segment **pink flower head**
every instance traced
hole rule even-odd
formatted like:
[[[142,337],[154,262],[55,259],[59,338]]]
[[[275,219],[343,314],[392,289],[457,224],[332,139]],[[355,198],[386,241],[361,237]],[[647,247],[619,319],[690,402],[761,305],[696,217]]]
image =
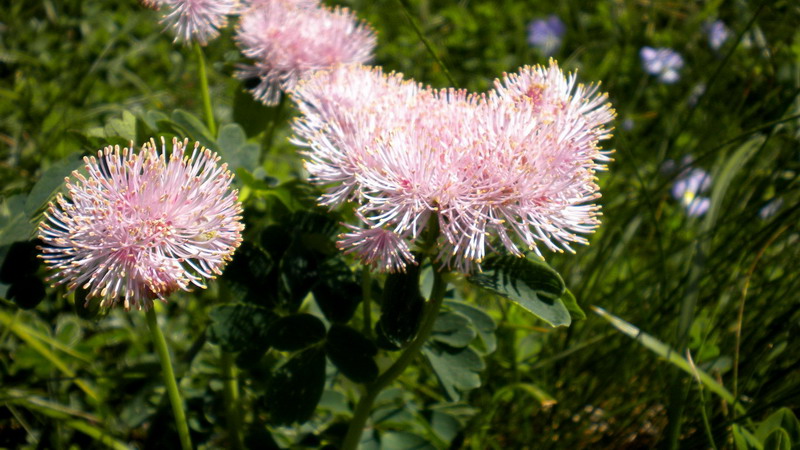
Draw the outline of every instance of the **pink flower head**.
[[[253,90],[254,97],[268,105],[277,105],[281,91],[290,91],[299,80],[313,71],[334,66],[341,63],[362,63],[370,60],[377,40],[373,31],[365,22],[358,21],[353,13],[346,8],[329,8],[306,1],[273,0],[256,2],[242,14],[237,32],[236,39],[244,55],[254,61],[252,66],[243,66],[237,76],[244,79],[258,78],[260,82]]]
[[[363,226],[341,236],[340,247],[360,256],[364,261],[394,272],[415,261],[408,250],[433,217],[440,231],[439,259],[467,273],[485,257],[487,251],[501,245],[514,254],[521,255],[520,245],[539,254],[538,243],[554,251],[571,250],[570,243],[588,243],[582,235],[598,227],[599,207],[590,203],[599,197],[595,174],[610,157],[597,144],[611,135],[605,124],[614,119],[614,111],[594,86],[576,85],[574,77],[566,77],[552,60],[549,67],[524,67],[516,74],[505,76],[488,95],[471,94],[460,89],[433,90],[374,69],[357,66],[341,67],[319,73],[299,84],[291,93],[302,115],[294,122],[295,143],[306,148],[306,167],[313,181],[327,187],[320,203],[333,207],[352,201]]]
[[[218,36],[219,30],[227,25],[227,16],[236,13],[239,4],[238,0],[149,0],[145,5],[157,7],[166,6],[167,12],[161,21],[169,28],[173,28],[175,35],[175,41],[181,41],[188,43],[194,39],[203,46]]]
[[[121,300],[124,308],[149,309],[154,298],[164,299],[177,289],[190,290],[191,284],[205,289],[204,278],[213,279],[230,259],[242,240],[241,205],[237,199],[237,191],[229,189],[233,176],[225,164],[218,166],[219,156],[196,143],[189,157],[185,153],[189,141],[173,140],[172,154],[168,157],[163,139],[160,154],[153,140],[143,145],[139,154],[128,148],[107,147],[95,157],[84,158],[86,174],[76,171],[66,180],[67,196],[59,195],[50,205],[39,227],[39,237],[44,243],[41,257],[48,266],[58,271],[51,277],[55,285],[66,284],[70,292],[80,287],[89,291],[87,298],[100,297],[100,306],[112,306]]]

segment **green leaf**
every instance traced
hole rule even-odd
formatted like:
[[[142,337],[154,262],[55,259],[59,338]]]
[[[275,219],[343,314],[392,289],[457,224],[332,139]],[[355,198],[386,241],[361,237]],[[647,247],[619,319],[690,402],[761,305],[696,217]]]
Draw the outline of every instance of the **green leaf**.
[[[42,242],[38,240],[30,240],[14,242],[8,249],[0,265],[0,282],[7,283],[13,283],[22,277],[34,275],[38,269],[40,264],[37,256],[38,252],[37,247]]]
[[[272,323],[267,333],[267,338],[270,345],[275,348],[282,351],[295,351],[303,349],[321,341],[325,336],[325,327],[321,320],[314,316],[309,314],[302,313],[290,315],[279,319]]]
[[[741,414],[745,413],[744,406],[740,403],[735,401],[734,396],[721,384],[712,377],[698,368],[693,366],[683,357],[670,347],[654,337],[643,332],[633,325],[615,316],[596,306],[592,306],[593,310],[621,332],[627,335],[683,371],[693,376],[707,388],[718,395],[724,400],[730,404],[735,404],[736,410]]]
[[[283,305],[291,311],[296,311],[304,299],[320,280],[319,271],[320,258],[318,254],[307,249],[299,239],[294,239],[280,261],[280,271],[279,298]]]
[[[339,257],[325,261],[320,270],[320,281],[311,289],[316,302],[327,319],[335,323],[347,323],[353,316],[359,304],[362,300],[362,289],[360,284],[355,280],[355,276],[346,264]]]
[[[43,172],[38,182],[34,185],[25,202],[24,213],[28,218],[32,218],[43,209],[52,195],[64,185],[65,178],[80,166],[82,162],[81,154],[73,153],[50,166],[48,169]]]
[[[236,251],[230,264],[223,273],[222,278],[231,284],[233,290],[240,293],[240,298],[244,301],[270,308],[274,307],[277,300],[276,276],[273,271],[275,264],[270,254],[248,241],[244,241]]]
[[[732,431],[734,439],[735,448],[738,450],[763,450],[763,445],[755,436],[742,426],[738,424],[732,424]]]
[[[449,444],[458,434],[462,427],[461,423],[456,418],[449,414],[438,411],[432,411],[430,421],[431,427],[438,438]]]
[[[320,408],[329,411],[334,414],[350,415],[352,414],[352,410],[345,395],[341,392],[335,390],[327,389],[323,392],[318,407]]]
[[[460,398],[459,391],[473,390],[481,385],[479,374],[485,367],[483,360],[477,352],[470,347],[456,348],[433,342],[429,342],[423,348],[423,353],[428,359],[436,375],[449,398],[454,401]]]
[[[779,428],[772,431],[764,441],[764,450],[791,450],[793,441],[791,439],[788,432],[782,428]]]
[[[381,305],[381,316],[376,326],[376,331],[394,347],[401,348],[413,340],[419,329],[425,301],[420,291],[419,284],[420,268],[416,266],[409,266],[405,272],[388,274],[385,280]]]
[[[201,145],[212,150],[217,150],[215,147],[216,141],[204,123],[197,117],[186,111],[178,109],[174,111],[171,118],[174,124],[181,128],[178,130],[184,132],[183,137],[187,137],[191,140],[200,142]]]
[[[156,131],[162,131],[158,123],[166,123],[171,121],[167,115],[159,111],[151,110],[146,113],[142,118],[149,129]]]
[[[262,400],[270,414],[270,423],[287,425],[297,422],[305,422],[311,417],[320,399],[324,389],[325,375],[325,353],[320,347],[313,347],[296,354],[273,372]]]
[[[497,342],[495,333],[496,325],[494,319],[481,309],[466,303],[450,300],[446,300],[445,305],[469,318],[482,341],[483,345],[483,349],[479,349],[488,354],[495,351]]]
[[[783,407],[773,413],[766,419],[761,422],[756,430],[755,436],[761,441],[764,442],[769,434],[780,428],[784,429],[789,435],[790,441],[796,445],[800,444],[800,422],[793,412],[789,408]]]
[[[280,224],[273,224],[266,227],[261,233],[259,237],[259,241],[261,245],[269,254],[274,260],[280,260],[283,256],[290,245],[292,240],[292,236],[286,227]]]
[[[253,350],[264,350],[268,349],[267,331],[270,325],[275,319],[275,315],[265,308],[247,303],[234,303],[215,306],[209,313],[211,321],[208,331],[210,341],[221,346],[223,350],[230,352]]]
[[[230,123],[222,126],[219,131],[219,136],[215,149],[222,159],[222,163],[227,163],[231,170],[239,174],[238,169],[242,168],[251,171],[257,167],[260,148],[258,144],[247,142],[247,138],[243,129],[237,123]]]
[[[368,383],[376,379],[378,374],[378,367],[374,360],[377,350],[375,344],[360,333],[352,328],[343,325],[333,324],[329,330],[325,346],[326,354],[333,364],[348,378],[359,383]]]
[[[434,446],[424,438],[418,435],[409,432],[401,431],[389,431],[381,435],[381,443],[380,450],[435,450],[436,447]]]
[[[564,295],[560,298],[569,312],[572,319],[575,320],[582,320],[586,319],[586,315],[584,311],[579,307],[577,300],[572,292],[568,289],[566,289]]]
[[[122,138],[128,143],[135,142],[137,137],[136,130],[136,117],[128,111],[126,110],[122,112],[122,118],[118,119],[114,118],[109,121],[104,128],[104,138],[118,137]]]
[[[20,194],[9,197],[4,203],[0,204],[0,246],[4,246],[19,241],[26,241],[32,238],[35,227],[29,220],[29,216],[24,213],[25,205],[25,196]]]
[[[292,180],[274,187],[268,193],[281,201],[289,211],[297,211],[316,207],[318,198],[320,194],[317,188],[301,180]]]
[[[477,335],[476,331],[472,328],[472,323],[468,318],[461,314],[456,312],[442,312],[437,316],[431,336],[431,339],[456,348],[460,348],[468,346]]]
[[[521,258],[509,255],[492,257],[484,263],[482,272],[469,278],[471,282],[511,300],[552,326],[568,326],[571,322],[570,313],[560,298],[565,292],[566,287],[559,274],[545,263],[537,259]]]
[[[6,295],[11,299],[22,309],[34,309],[45,297],[46,293],[45,286],[41,280],[37,276],[28,275],[17,280],[12,284],[8,290]]]

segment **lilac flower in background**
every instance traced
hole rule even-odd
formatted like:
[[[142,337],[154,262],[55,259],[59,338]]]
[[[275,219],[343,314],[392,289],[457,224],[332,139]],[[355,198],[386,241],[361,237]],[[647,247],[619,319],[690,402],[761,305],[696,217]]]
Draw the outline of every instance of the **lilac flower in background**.
[[[149,309],[156,298],[163,300],[177,289],[189,291],[192,285],[205,289],[204,279],[213,279],[227,263],[242,240],[241,205],[237,199],[237,191],[229,189],[233,176],[225,164],[218,166],[219,156],[196,143],[190,155],[185,154],[189,141],[172,140],[172,155],[167,155],[163,138],[160,154],[153,140],[143,145],[139,153],[127,148],[107,147],[99,152],[97,157],[85,158],[85,173],[74,171],[67,181],[67,194],[58,196],[49,206],[44,219],[39,225],[39,237],[44,243],[40,257],[56,273],[49,278],[57,285],[65,284],[70,291],[80,288],[88,290],[87,300],[99,296],[101,308],[121,303],[124,308]]]
[[[628,117],[622,121],[622,128],[627,131],[631,131],[635,126],[635,122],[632,118]]]
[[[348,63],[365,63],[371,59],[376,42],[375,33],[367,23],[357,19],[354,13],[346,8],[329,8],[307,1],[270,0],[253,3],[241,16],[236,38],[243,54],[253,60],[253,64],[241,67],[237,77],[244,79],[259,79],[259,84],[251,91],[257,99],[268,105],[277,105],[281,93],[291,90],[300,79],[317,70]]]
[[[711,22],[707,22],[703,27],[708,36],[709,46],[715,51],[721,48],[730,36],[729,30],[722,20],[718,20]]]
[[[709,174],[704,170],[697,168],[693,168],[683,173],[678,179],[672,187],[672,195],[676,199],[686,208],[687,212],[691,216],[700,216],[706,213],[710,205],[710,199],[700,195],[710,188],[711,184],[711,179]]]
[[[687,103],[691,106],[695,106],[699,100],[704,94],[707,88],[706,84],[701,82],[695,85],[692,89],[687,99]]]
[[[554,54],[560,49],[562,42],[562,38],[567,29],[564,24],[556,15],[552,15],[544,19],[538,19],[531,21],[528,27],[528,43],[532,46],[540,50],[546,57]]]
[[[680,79],[679,70],[684,66],[684,61],[680,54],[668,48],[654,48],[646,46],[640,50],[640,55],[644,70],[650,74],[658,77],[660,81],[666,84],[672,84]]]
[[[156,9],[163,7],[167,9],[162,21],[167,27],[173,29],[175,36],[175,42],[180,41],[188,43],[195,39],[199,44],[205,45],[219,35],[219,30],[227,25],[227,15],[236,14],[239,2],[235,0],[146,0],[145,4]]]
[[[599,224],[599,207],[591,203],[600,196],[595,175],[610,158],[597,144],[611,135],[606,125],[616,115],[596,86],[577,85],[574,75],[565,76],[554,62],[548,67],[526,67],[495,82],[495,88],[486,96],[453,89],[433,90],[393,74],[361,66],[344,66],[320,72],[301,82],[289,93],[302,115],[293,123],[293,143],[305,147],[306,165],[312,181],[326,188],[319,202],[332,208],[352,201],[360,224],[341,236],[337,246],[384,271],[397,271],[416,263],[410,250],[432,217],[440,229],[439,260],[466,274],[478,268],[486,253],[500,244],[516,256],[529,249],[540,255],[540,244],[553,251],[571,250],[570,243],[587,244],[584,234],[592,232]]]
[[[778,212],[783,205],[783,199],[779,198],[775,198],[763,206],[759,211],[759,217],[763,220],[767,220]]]

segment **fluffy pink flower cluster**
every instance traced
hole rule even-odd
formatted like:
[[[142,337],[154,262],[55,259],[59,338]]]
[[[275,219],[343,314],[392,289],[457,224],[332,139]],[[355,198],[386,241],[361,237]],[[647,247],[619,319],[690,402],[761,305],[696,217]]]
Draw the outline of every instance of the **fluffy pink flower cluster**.
[[[538,243],[554,251],[570,250],[570,243],[588,243],[582,235],[598,227],[599,207],[591,203],[599,197],[595,174],[611,158],[597,144],[611,135],[607,124],[616,116],[605,95],[598,92],[597,86],[579,85],[573,75],[566,77],[552,60],[549,67],[523,67],[517,74],[505,75],[488,94],[472,94],[455,89],[434,90],[403,79],[401,74],[384,75],[380,69],[351,65],[320,72],[302,82],[290,93],[302,115],[293,123],[294,143],[305,148],[306,166],[314,182],[327,187],[320,203],[333,207],[353,201],[361,224],[340,236],[338,247],[385,271],[398,271],[415,262],[411,249],[430,219],[437,220],[441,237],[439,259],[465,274],[475,269],[489,250],[501,244],[512,253],[522,255],[520,247],[540,253]]]
[[[326,8],[314,0],[260,0],[252,3],[243,11],[237,30],[236,39],[244,55],[254,61],[252,65],[242,67],[238,75],[242,79],[256,78],[261,81],[253,90],[254,97],[268,105],[278,104],[281,91],[289,91],[303,77],[316,70],[328,68],[341,63],[364,63],[371,59],[376,42],[375,32],[364,22],[359,21],[348,8]]]
[[[112,306],[121,300],[124,308],[149,309],[154,298],[164,299],[178,289],[189,290],[192,285],[205,288],[204,279],[218,276],[242,240],[241,205],[237,199],[237,191],[229,189],[233,176],[225,164],[218,166],[219,156],[196,143],[190,155],[184,154],[189,141],[173,140],[173,152],[167,158],[164,138],[160,154],[153,140],[143,145],[139,154],[128,148],[107,147],[99,152],[98,157],[85,158],[85,174],[75,170],[66,180],[67,196],[59,195],[50,205],[39,227],[39,237],[44,243],[41,257],[48,266],[58,271],[51,277],[55,285],[66,284],[69,291],[81,287],[89,291],[87,298],[101,297],[100,306]]]
[[[188,43],[194,40],[204,46],[219,35],[219,30],[227,25],[228,16],[238,13],[239,0],[143,0],[144,5],[157,9],[163,7],[167,10],[162,20],[167,27],[173,29],[175,36],[175,41],[181,41]]]

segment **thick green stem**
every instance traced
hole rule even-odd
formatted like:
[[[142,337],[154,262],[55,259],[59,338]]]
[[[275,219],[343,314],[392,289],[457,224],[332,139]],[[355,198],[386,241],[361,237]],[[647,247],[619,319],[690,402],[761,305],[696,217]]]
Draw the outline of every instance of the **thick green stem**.
[[[223,350],[222,353],[222,366],[224,385],[224,392],[227,414],[227,423],[230,448],[238,450],[244,448],[243,445],[240,432],[241,428],[241,417],[239,409],[239,395],[237,373],[232,354]]]
[[[214,119],[206,69],[204,54],[201,46],[196,41],[194,44],[194,51],[197,58],[198,66],[198,74],[201,86],[201,94],[203,102],[204,113],[207,126],[213,138],[217,138],[215,121]]]
[[[342,450],[355,450],[359,444],[364,427],[372,409],[372,404],[379,393],[393,382],[407,367],[417,355],[432,332],[439,311],[443,302],[447,284],[441,272],[434,271],[434,283],[430,298],[425,307],[419,332],[415,338],[392,365],[372,383],[368,387],[366,393],[362,396],[357,405],[342,446]]]
[[[152,307],[146,311],[147,322],[150,329],[154,344],[159,357],[162,368],[162,374],[172,407],[175,418],[175,422],[183,450],[191,450],[192,448],[188,427],[181,397],[176,381],[166,341],[158,325],[157,319],[154,307]]]

